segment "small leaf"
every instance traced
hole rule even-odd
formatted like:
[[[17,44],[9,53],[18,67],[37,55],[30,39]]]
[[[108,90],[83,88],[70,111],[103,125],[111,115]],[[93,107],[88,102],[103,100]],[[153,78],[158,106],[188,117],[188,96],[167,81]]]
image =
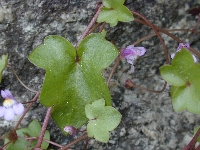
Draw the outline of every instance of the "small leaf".
[[[46,74],[40,97],[40,101],[44,106],[49,107],[54,106],[51,114],[53,119],[59,127],[63,132],[64,134],[68,134],[64,131],[64,127],[68,126],[72,126],[76,128],[79,128],[88,121],[84,113],[85,105],[91,103],[96,99],[104,98],[107,106],[112,104],[109,90],[101,73],[102,70],[112,63],[112,61],[118,56],[118,51],[113,44],[105,40],[105,38],[99,33],[97,34],[91,34],[82,41],[77,49],[77,56],[76,51],[72,44],[64,38],[59,36],[50,36],[46,37],[43,44],[35,48],[29,57],[29,60],[36,65],[46,70]]]
[[[8,62],[8,55],[2,55],[2,58],[0,60],[0,84],[2,80],[2,73],[6,66],[7,66]]]
[[[97,19],[97,22],[104,22],[108,23],[112,26],[113,26],[117,25],[118,21],[127,22],[133,21],[133,15],[128,8],[123,5],[124,4],[124,0],[103,0],[103,3],[104,7],[102,8],[100,13]]]
[[[22,137],[39,137],[41,130],[41,126],[37,120],[33,120],[29,125],[27,128],[22,128],[17,130],[16,132],[18,137],[20,137],[14,143],[10,143],[6,149],[7,150],[32,150],[30,149],[35,148],[38,140],[37,139],[33,140],[27,140]],[[49,145],[49,143],[43,141],[41,147],[43,149],[47,149],[47,148]],[[48,131],[46,129],[45,133],[44,138],[48,140],[50,140],[50,135]],[[9,142],[10,141],[6,138],[4,142],[5,144]]]
[[[178,52],[177,53],[172,61],[172,65],[165,65],[160,68],[160,73],[164,80],[173,85],[170,93],[172,98],[172,102],[174,110],[178,112],[182,111],[186,109],[190,112],[198,114],[200,113],[200,108],[199,110],[200,104],[200,76],[199,77],[200,71],[200,66],[199,64],[195,64],[194,60],[191,54],[188,50],[184,49],[183,49]]]
[[[109,138],[109,131],[111,131],[115,129],[119,124],[121,120],[121,114],[114,108],[110,106],[105,106],[105,101],[104,99],[100,99],[100,100],[95,101],[91,104],[87,104],[85,107],[85,111],[86,115],[89,120],[89,122],[87,125],[87,129],[88,135],[89,137],[93,137],[97,140],[104,143],[108,142]]]

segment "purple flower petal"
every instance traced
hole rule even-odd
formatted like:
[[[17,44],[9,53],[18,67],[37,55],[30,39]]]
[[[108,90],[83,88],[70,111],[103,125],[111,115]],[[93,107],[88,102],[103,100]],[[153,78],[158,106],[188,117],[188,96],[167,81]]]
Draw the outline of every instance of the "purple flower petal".
[[[133,73],[135,68],[134,65],[131,65],[131,72]]]
[[[128,63],[132,65],[133,65],[135,60],[137,59],[137,55],[133,55],[131,56],[130,56],[126,58]]]
[[[196,61],[197,63],[197,58],[193,55],[192,55],[195,63]]]
[[[24,106],[20,103],[16,103],[18,104],[13,105],[13,109],[15,114],[17,115],[21,115],[24,111]]]
[[[5,120],[9,120],[8,121],[13,119],[15,115],[14,114],[14,110],[11,108],[7,108],[5,111],[4,118]]]
[[[146,51],[147,50],[143,47],[134,47],[134,45],[130,45],[126,47],[126,49],[121,50],[120,54],[121,56],[122,57],[126,59],[129,64],[131,64],[131,72],[134,72],[134,68],[133,64],[134,66],[134,61],[140,56],[144,55]]]
[[[144,47],[135,47],[132,45],[129,46],[125,49],[132,50],[134,54],[134,55],[141,56],[145,54],[146,50]]]
[[[2,90],[1,91],[1,96],[5,99],[7,99],[7,97],[6,93]]]
[[[16,100],[13,96],[9,90],[3,90],[5,91],[1,90],[1,96],[5,99],[12,99],[16,101]]]
[[[125,48],[127,49],[132,49],[133,50],[135,48],[134,45],[130,45]]]
[[[5,107],[1,106],[0,107],[0,117],[3,117],[5,113],[6,109]]]
[[[179,45],[176,51],[177,52],[172,54],[171,55],[172,60],[173,59],[176,53],[179,51],[184,48],[185,49],[189,49],[190,48],[190,44],[188,43],[179,43]],[[192,56],[194,60],[194,62],[197,62],[197,58],[193,55]]]
[[[179,45],[177,49],[177,51],[181,50],[182,48],[186,48],[186,49],[190,48],[190,44],[188,43],[179,43]]]
[[[175,55],[175,53],[171,54],[171,59],[173,59]]]
[[[125,49],[120,52],[120,53],[123,58],[127,58],[133,55],[134,55],[134,51],[129,49]]]
[[[133,45],[129,45],[131,46],[125,47],[127,48],[121,51],[121,56],[127,59],[128,58],[131,56],[135,56],[135,57],[144,55],[146,51],[147,50],[143,47],[134,47]]]

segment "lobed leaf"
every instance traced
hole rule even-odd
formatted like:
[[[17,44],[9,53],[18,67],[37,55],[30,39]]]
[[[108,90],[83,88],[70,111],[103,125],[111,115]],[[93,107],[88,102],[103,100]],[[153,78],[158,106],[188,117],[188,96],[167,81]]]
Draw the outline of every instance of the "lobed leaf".
[[[200,75],[199,77],[200,71],[200,65],[195,63],[193,58],[189,51],[185,49],[183,49],[178,52],[177,53],[172,61],[172,65],[165,65],[160,68],[160,73],[164,80],[173,85],[170,93],[172,98],[172,102],[174,110],[178,112],[182,111],[186,109],[190,112],[197,114],[199,114],[200,112],[200,108],[199,110],[200,104],[200,87],[199,89],[200,83]]]
[[[97,19],[97,22],[104,22],[108,23],[112,26],[113,26],[117,25],[118,21],[127,22],[133,21],[133,15],[128,8],[123,5],[124,4],[124,0],[103,0],[103,3],[104,7],[102,8],[100,13]]]
[[[32,140],[27,140],[22,137],[39,137],[41,130],[41,126],[37,120],[33,120],[29,125],[27,128],[22,128],[17,130],[17,136],[19,137],[15,143],[10,143],[6,149],[7,150],[32,150],[32,148],[35,148],[37,143],[38,139]],[[49,145],[49,143],[43,141],[41,145],[42,150],[43,149],[47,149],[47,148]],[[50,140],[50,135],[48,131],[49,130],[46,130],[44,136],[45,139]],[[8,143],[9,141],[10,140],[6,138],[4,142],[4,144]]]
[[[100,100],[95,101],[91,104],[87,104],[85,107],[85,111],[86,115],[89,120],[89,122],[87,125],[87,129],[88,135],[89,137],[93,137],[97,140],[104,143],[108,142],[109,138],[109,131],[111,131],[115,129],[119,124],[121,120],[121,114],[114,108],[110,106],[105,106],[105,101],[104,99],[100,99]]]
[[[85,105],[92,102],[97,99],[104,98],[107,106],[112,104],[109,90],[106,84],[104,79],[101,74],[102,69],[110,65],[113,60],[117,57],[118,51],[113,44],[105,40],[105,38],[99,33],[97,34],[92,34],[86,37],[80,44],[77,50],[77,56],[76,51],[72,44],[64,38],[59,36],[50,36],[46,37],[43,44],[35,48],[29,57],[29,60],[36,65],[46,70],[46,74],[42,88],[40,97],[40,101],[43,105],[47,107],[54,106],[51,114],[53,119],[63,132],[63,133],[68,134],[63,130],[65,126],[72,126],[76,128],[80,128],[88,120],[85,115],[84,111]]]

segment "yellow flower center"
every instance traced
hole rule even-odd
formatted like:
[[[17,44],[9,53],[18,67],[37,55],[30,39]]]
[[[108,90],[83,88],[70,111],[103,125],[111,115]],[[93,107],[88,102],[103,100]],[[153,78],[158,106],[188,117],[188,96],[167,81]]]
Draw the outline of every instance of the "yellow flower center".
[[[6,101],[5,99],[3,103],[4,107],[11,107],[15,104],[15,100],[10,99],[6,99]]]

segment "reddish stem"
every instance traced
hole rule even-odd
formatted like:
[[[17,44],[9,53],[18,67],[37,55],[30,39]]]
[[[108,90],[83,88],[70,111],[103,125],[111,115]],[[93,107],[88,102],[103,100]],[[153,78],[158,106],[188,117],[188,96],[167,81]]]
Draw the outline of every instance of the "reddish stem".
[[[84,147],[84,150],[87,150],[87,147],[90,140],[90,138],[87,138],[86,143]]]
[[[89,34],[99,27],[101,25],[98,23],[89,31],[88,35]]]
[[[88,137],[87,133],[83,135],[77,139],[65,146],[59,149],[60,150],[66,150],[71,146],[75,144],[85,138]]]
[[[102,31],[104,28],[106,24],[106,22],[104,22],[101,27],[99,31],[99,32],[103,32]]]
[[[37,93],[33,99],[31,101],[33,102],[30,103],[21,117],[18,122],[14,129],[14,130],[18,130],[17,129],[24,117],[31,107],[36,100],[37,102],[37,99],[40,94],[40,92],[37,92]]]
[[[39,138],[37,143],[36,148],[40,148],[42,143],[43,139],[46,129],[46,128],[48,124],[51,112],[51,111],[53,107],[52,107],[48,108],[43,124],[42,129],[43,130],[41,130]]]
[[[154,27],[158,30],[160,31],[158,32],[161,32],[167,35],[173,39],[180,43],[184,43],[184,42],[172,34],[168,32],[176,30],[177,31],[181,31],[192,32],[198,34],[200,34],[200,33],[192,30],[184,29],[179,29],[165,30],[159,27],[154,25]],[[196,50],[190,47],[189,50],[193,52],[195,54],[200,58],[200,53]],[[135,17],[134,21],[144,24],[148,26],[150,26],[145,22],[143,21],[136,18]]]
[[[197,132],[188,145],[181,150],[195,150],[195,145],[197,141],[197,139],[200,134],[200,127]],[[197,149],[196,148],[196,150],[197,150]],[[199,149],[198,148],[198,150],[199,150]]]
[[[118,56],[117,60],[114,65],[112,69],[111,73],[110,73],[106,83],[108,85],[112,76],[114,73],[114,72],[116,69],[120,61],[120,56]]]
[[[42,140],[47,142],[48,143],[49,143],[60,148],[64,147],[63,146],[54,142],[48,140],[43,138]],[[34,140],[39,138],[37,137],[18,137],[21,138],[28,140]]]
[[[139,85],[134,84],[130,79],[127,79],[126,82],[125,87],[128,88],[136,87],[137,88],[148,91],[149,92],[160,93],[164,91],[166,87],[167,83],[166,80],[162,89],[158,91],[154,90],[152,90],[142,87]]]
[[[154,31],[157,35],[160,40],[161,44],[162,43],[164,50],[166,58],[166,63],[169,64],[170,63],[167,49],[165,44],[161,36],[153,24],[149,21],[142,15],[136,12],[132,11],[130,11],[134,14],[135,14],[143,19]]]
[[[102,5],[101,5],[96,13],[89,24],[84,32],[81,37],[76,46],[77,48],[78,46],[83,39],[87,36],[92,27],[95,23],[97,19],[102,7],[104,6]]]

